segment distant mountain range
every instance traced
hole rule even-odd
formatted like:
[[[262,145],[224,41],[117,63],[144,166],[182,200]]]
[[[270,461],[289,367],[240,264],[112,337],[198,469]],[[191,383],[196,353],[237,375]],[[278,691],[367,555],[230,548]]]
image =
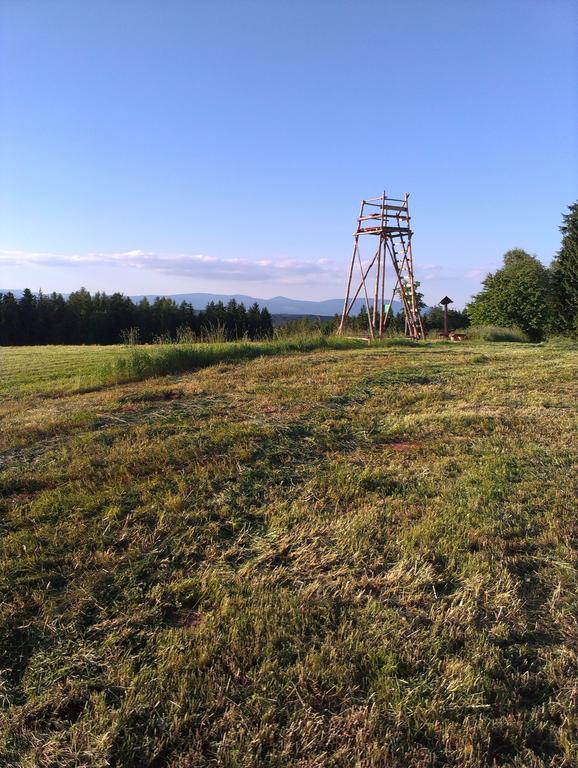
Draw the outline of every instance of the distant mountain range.
[[[195,309],[204,309],[208,303],[212,301],[216,302],[221,301],[225,304],[232,299],[248,307],[256,302],[261,307],[266,307],[273,314],[297,315],[330,316],[342,313],[344,299],[331,299],[316,301],[292,299],[284,296],[277,296],[270,299],[258,298],[247,295],[237,294],[187,293],[185,294],[173,294],[169,296],[178,303],[184,301],[191,304]],[[364,304],[364,300],[357,299],[353,309],[353,313],[358,313]],[[401,307],[401,302],[394,302],[394,309],[396,313]],[[132,301],[140,301],[144,296],[131,296]],[[145,295],[149,301],[154,301],[157,295]]]
[[[175,302],[180,303],[184,301],[191,304],[195,309],[204,309],[208,303],[221,301],[226,304],[230,300],[234,298],[237,302],[241,302],[247,307],[256,302],[261,307],[266,307],[273,314],[308,316],[322,316],[329,317],[342,312],[343,306],[343,299],[330,299],[319,301],[313,301],[293,299],[282,296],[277,296],[270,299],[258,298],[241,294],[186,293],[181,294],[166,294],[167,298],[172,298]],[[0,293],[12,292],[16,297],[20,297],[24,291],[17,289],[0,289]],[[353,313],[357,314],[364,304],[364,300],[357,299],[353,308]],[[402,302],[394,301],[393,306],[394,313],[400,311]],[[135,295],[129,297],[135,302],[140,301],[146,295]],[[154,301],[158,294],[147,294],[146,298],[150,301]]]

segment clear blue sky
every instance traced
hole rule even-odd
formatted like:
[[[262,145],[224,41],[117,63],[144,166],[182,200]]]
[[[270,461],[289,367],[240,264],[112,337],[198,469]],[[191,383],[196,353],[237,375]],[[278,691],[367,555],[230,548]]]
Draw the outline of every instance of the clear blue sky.
[[[69,291],[80,286],[128,293],[206,291],[321,299],[342,296],[359,200],[386,191],[395,196],[411,192],[416,273],[430,304],[446,293],[462,305],[509,247],[524,247],[547,263],[558,248],[561,213],[578,196],[577,3],[559,0],[405,2],[318,0],[0,0],[0,287]]]

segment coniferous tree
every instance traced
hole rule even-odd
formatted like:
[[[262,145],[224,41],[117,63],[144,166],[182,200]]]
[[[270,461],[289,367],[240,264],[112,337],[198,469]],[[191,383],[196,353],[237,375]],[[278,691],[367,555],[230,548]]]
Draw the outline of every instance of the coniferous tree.
[[[228,303],[225,311],[224,318],[225,331],[227,339],[233,340],[242,336],[242,329],[239,328],[239,308],[236,301],[233,297]]]
[[[265,306],[260,313],[260,321],[261,319],[259,334],[259,338],[270,338],[273,334],[273,327],[272,318],[270,312]]]
[[[21,333],[19,311],[18,303],[13,293],[9,292],[1,296],[0,309],[0,341],[2,345],[16,345],[21,343]]]
[[[259,305],[255,302],[249,309],[247,313],[247,329],[249,337],[252,341],[259,337],[261,325],[261,317]]]
[[[22,296],[18,302],[20,326],[20,331],[22,339],[22,343],[28,343],[33,344],[37,343],[38,332],[37,334],[36,316],[37,302],[36,297],[29,289],[25,289]]]
[[[49,299],[50,303],[50,323],[45,332],[46,336],[46,343],[50,344],[69,343],[69,331],[70,323],[69,312],[67,303],[62,294],[52,293]]]
[[[555,332],[576,334],[578,330],[578,201],[569,206],[569,212],[563,216],[563,223],[560,229],[562,236],[561,248],[550,267],[552,291],[552,308],[551,329]]]
[[[247,312],[245,307],[243,303],[239,303],[237,306],[236,317],[237,329],[236,334],[237,332],[236,338],[246,338],[248,335]]]

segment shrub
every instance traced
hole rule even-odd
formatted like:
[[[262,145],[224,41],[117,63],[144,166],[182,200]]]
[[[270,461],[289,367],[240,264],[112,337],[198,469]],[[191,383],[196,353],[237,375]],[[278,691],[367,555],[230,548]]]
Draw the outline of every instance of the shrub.
[[[522,329],[533,340],[541,340],[548,324],[550,308],[550,283],[548,270],[534,257],[520,249],[514,249],[504,254],[504,266],[493,274],[489,274],[484,281],[482,291],[473,298],[466,310],[473,326],[483,326],[514,327]]]

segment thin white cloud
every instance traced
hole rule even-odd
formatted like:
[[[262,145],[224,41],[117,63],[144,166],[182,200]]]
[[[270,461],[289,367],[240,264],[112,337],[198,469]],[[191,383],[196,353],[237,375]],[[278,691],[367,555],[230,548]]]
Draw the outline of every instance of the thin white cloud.
[[[479,267],[473,268],[469,270],[464,273],[464,277],[476,279],[480,280],[485,277],[491,272],[497,270],[497,265],[490,264],[483,267]]]
[[[433,264],[424,264],[418,266],[415,268],[416,278],[423,282],[424,281],[432,281],[444,277],[444,269],[441,265]]]
[[[78,254],[65,254],[37,251],[0,250],[0,268],[4,266],[20,267],[29,266],[80,268],[87,266],[119,267],[183,278],[221,282],[258,283],[292,287],[318,285],[333,286],[337,290],[341,288],[346,275],[346,265],[337,265],[328,258],[319,258],[314,261],[305,261],[283,257],[255,259],[231,258],[225,259],[205,254],[161,253],[137,249],[116,253],[104,252],[94,252]],[[416,266],[415,276],[424,286],[448,277],[447,270],[437,264],[429,263]],[[479,276],[471,273],[479,271],[474,269],[467,277]],[[362,261],[365,269],[370,261]],[[488,270],[479,270],[484,276]]]
[[[176,276],[220,280],[232,278],[241,281],[276,281],[283,284],[292,285],[307,284],[310,280],[324,279],[337,280],[341,278],[342,269],[335,266],[328,259],[320,259],[313,262],[285,258],[252,260],[237,258],[224,259],[204,254],[166,253],[150,252],[138,249],[118,253],[99,253],[67,254],[5,250],[0,250],[0,266],[80,267],[84,265],[97,266],[114,266],[145,270]]]

